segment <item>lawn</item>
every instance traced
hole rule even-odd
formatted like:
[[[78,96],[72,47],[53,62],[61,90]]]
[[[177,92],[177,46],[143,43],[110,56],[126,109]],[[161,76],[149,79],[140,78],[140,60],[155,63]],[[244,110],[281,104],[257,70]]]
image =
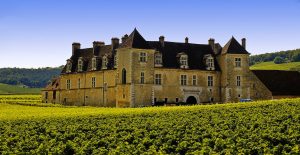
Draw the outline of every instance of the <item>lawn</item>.
[[[41,88],[24,88],[21,86],[10,85],[6,84],[0,83],[0,94],[40,94],[41,90]]]
[[[253,70],[296,70],[300,71],[300,62],[294,62],[279,64],[274,64],[274,62],[272,61],[270,62],[264,62],[250,66],[250,69]]]

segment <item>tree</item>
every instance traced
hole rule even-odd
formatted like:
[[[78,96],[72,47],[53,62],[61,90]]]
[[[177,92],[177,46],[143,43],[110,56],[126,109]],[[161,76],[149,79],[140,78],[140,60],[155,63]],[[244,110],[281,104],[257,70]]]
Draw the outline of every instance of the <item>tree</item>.
[[[300,60],[300,51],[299,53],[295,53],[292,57],[292,61],[295,62],[299,62]]]
[[[284,63],[284,59],[282,57],[278,56],[276,56],[274,60],[275,65],[276,64],[280,64]]]

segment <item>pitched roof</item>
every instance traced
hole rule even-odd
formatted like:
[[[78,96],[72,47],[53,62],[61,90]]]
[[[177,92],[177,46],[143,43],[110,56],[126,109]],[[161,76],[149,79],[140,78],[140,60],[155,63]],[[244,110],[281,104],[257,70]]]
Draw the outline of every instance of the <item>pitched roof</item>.
[[[188,56],[188,64],[190,69],[195,69],[206,70],[206,66],[204,62],[204,56],[210,53],[213,57],[215,55],[214,54],[210,45],[199,44],[185,43],[169,42],[165,41],[163,46],[160,45],[162,44],[158,41],[148,41],[149,44],[151,48],[155,49],[161,53],[162,53],[163,63],[163,67],[168,68],[178,68],[180,67],[179,60],[177,57],[178,54],[183,52],[187,54]],[[216,60],[216,58],[214,62],[216,70],[220,70],[220,68]]]
[[[55,78],[51,79],[51,82],[42,90],[58,90],[59,88],[60,82],[60,78]]]
[[[247,52],[245,48],[241,46],[239,42],[233,37],[232,37],[223,48],[222,50],[222,54],[227,54],[225,53],[232,54],[251,54]]]
[[[269,70],[252,70],[252,71],[265,85],[272,93],[274,95],[300,95],[300,73],[296,71],[289,71]]]
[[[147,42],[141,35],[137,30],[136,27],[133,31],[125,41],[125,42],[120,45],[120,48],[127,48],[125,47],[133,48],[146,49],[150,49],[150,48]]]

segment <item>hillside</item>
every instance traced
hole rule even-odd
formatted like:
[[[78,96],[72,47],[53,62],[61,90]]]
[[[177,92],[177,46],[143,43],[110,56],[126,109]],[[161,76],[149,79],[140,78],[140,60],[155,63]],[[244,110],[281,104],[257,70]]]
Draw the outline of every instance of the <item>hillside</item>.
[[[57,77],[60,73],[62,69],[62,65],[61,67],[51,68],[50,67],[44,68],[33,69],[17,68],[0,68],[0,83],[2,83],[12,85],[24,85],[31,88],[41,88],[46,86],[50,79],[51,80],[53,77]]]
[[[23,86],[19,85],[11,85],[0,83],[0,94],[40,94],[41,89],[39,88],[27,88]]]
[[[250,65],[253,65],[258,63],[265,62],[274,61],[275,58],[278,57],[282,58],[285,62],[300,62],[300,49],[296,49],[294,50],[290,50],[277,52],[261,54],[257,55],[254,55],[250,56]]]
[[[268,61],[270,62],[264,62],[260,63],[250,66],[250,69],[253,70],[289,70],[300,71],[300,62],[292,62],[288,63],[276,64],[272,61]]]
[[[43,104],[48,106],[44,108],[41,103],[26,103],[20,104],[22,97],[14,96],[12,97],[0,96],[0,127],[1,131],[0,142],[0,154],[18,154],[22,153],[27,154],[300,154],[299,147],[300,99],[288,99],[272,101],[264,101],[244,103],[169,107],[125,108],[69,107],[51,104]],[[16,99],[17,104],[11,103],[12,99]],[[36,97],[34,96],[31,102],[36,102]],[[26,100],[30,100],[30,96],[25,96]],[[8,99],[11,104],[5,104]]]

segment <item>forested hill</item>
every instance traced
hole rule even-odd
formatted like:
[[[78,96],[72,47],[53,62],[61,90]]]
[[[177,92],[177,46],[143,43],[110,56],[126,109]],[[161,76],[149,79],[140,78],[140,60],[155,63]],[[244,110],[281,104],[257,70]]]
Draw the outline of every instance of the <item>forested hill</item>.
[[[23,85],[26,87],[37,88],[41,88],[46,86],[49,81],[50,80],[54,77],[57,77],[60,73],[62,69],[63,65],[59,67],[53,68],[48,67],[44,68],[33,69],[17,68],[0,68],[0,83],[3,83],[13,85]]]
[[[300,49],[296,49],[294,50],[282,51],[278,52],[270,53],[263,54],[250,56],[250,65],[252,65],[263,62],[275,61],[276,64],[282,63],[295,62],[300,62]]]

